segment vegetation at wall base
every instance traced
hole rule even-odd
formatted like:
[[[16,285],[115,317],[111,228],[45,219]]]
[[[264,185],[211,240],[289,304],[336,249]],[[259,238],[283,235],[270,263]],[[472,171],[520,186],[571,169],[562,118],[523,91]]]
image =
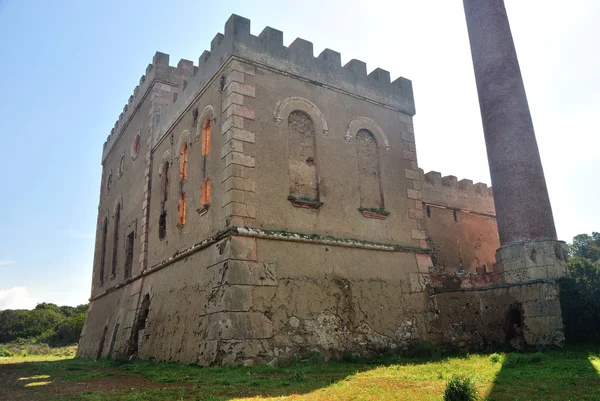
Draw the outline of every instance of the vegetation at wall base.
[[[575,237],[570,245],[570,258],[567,268],[567,277],[559,280],[561,306],[566,340],[571,343],[595,341],[600,343],[600,233],[595,232],[590,235],[582,234]]]

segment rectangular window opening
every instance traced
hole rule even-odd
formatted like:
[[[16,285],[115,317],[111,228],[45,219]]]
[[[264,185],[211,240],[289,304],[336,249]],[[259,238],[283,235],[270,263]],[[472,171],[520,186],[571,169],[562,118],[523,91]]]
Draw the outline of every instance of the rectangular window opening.
[[[127,246],[125,266],[125,279],[131,278],[133,264],[134,254],[134,244],[135,234],[133,231],[127,235]]]

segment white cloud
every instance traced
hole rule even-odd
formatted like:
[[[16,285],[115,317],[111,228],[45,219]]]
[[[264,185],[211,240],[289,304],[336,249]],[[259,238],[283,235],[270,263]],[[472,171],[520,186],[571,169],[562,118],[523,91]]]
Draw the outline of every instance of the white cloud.
[[[40,301],[38,298],[31,297],[26,287],[15,287],[3,290],[0,290],[0,310],[9,309],[31,309],[35,307]]]
[[[4,266],[13,265],[17,263],[16,261],[12,260],[0,260],[0,266]]]

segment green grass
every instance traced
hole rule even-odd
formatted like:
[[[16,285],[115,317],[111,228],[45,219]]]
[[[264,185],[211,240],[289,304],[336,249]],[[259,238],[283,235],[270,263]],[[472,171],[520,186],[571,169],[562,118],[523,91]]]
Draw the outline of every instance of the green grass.
[[[112,400],[204,400],[209,401],[274,400],[398,400],[441,401],[448,381],[455,375],[468,377],[484,400],[600,400],[600,346],[575,346],[529,354],[500,353],[428,358],[389,357],[375,361],[347,358],[343,361],[325,363],[315,356],[304,361],[296,361],[289,367],[258,366],[254,367],[204,367],[148,361],[124,363],[106,360],[97,361],[77,360],[67,356],[51,355],[16,357],[0,357],[0,399],[55,400],[84,400],[89,401]]]

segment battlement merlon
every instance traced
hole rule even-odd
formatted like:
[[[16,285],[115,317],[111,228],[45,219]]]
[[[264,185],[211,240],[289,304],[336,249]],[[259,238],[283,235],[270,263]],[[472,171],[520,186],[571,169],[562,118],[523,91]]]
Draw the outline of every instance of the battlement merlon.
[[[425,173],[420,168],[422,187],[422,199],[424,203],[434,205],[446,207],[450,209],[456,209],[495,216],[495,211],[493,193],[492,188],[483,183],[479,183],[473,184],[473,180],[465,179],[458,180],[456,176],[442,176],[440,172],[432,171]]]
[[[225,24],[224,34],[217,33],[211,41],[210,51],[205,50],[199,58],[198,67],[194,67],[194,73],[188,80],[185,88],[179,93],[177,101],[160,120],[160,125],[157,130],[158,137],[152,138],[156,143],[194,99],[215,76],[222,66],[233,56],[245,61],[294,75],[321,86],[327,86],[378,102],[411,116],[415,114],[415,108],[411,81],[401,77],[390,83],[390,73],[378,68],[367,74],[366,64],[358,60],[352,60],[342,67],[340,53],[326,48],[318,57],[314,57],[312,43],[297,37],[287,48],[283,44],[283,32],[266,26],[258,36],[250,34],[250,20],[233,14]]]
[[[266,26],[258,36],[250,34],[250,20],[233,14],[225,24],[224,34],[217,33],[211,42],[210,51],[205,50],[199,58],[198,66],[187,60],[180,61],[176,67],[168,66],[169,58],[167,54],[157,52],[140,81],[119,119],[116,123],[104,146],[103,161],[128,120],[154,80],[159,79],[171,82],[180,83],[177,100],[160,119],[160,124],[153,139],[155,143],[231,56],[235,56],[271,68],[293,74],[323,86],[328,86],[354,94],[386,105],[408,115],[413,116],[415,112],[412,84],[410,80],[400,77],[391,82],[389,71],[377,68],[367,75],[366,63],[354,59],[342,66],[340,53],[326,48],[317,58],[313,53],[313,44],[298,37],[287,48],[283,44],[283,32]]]
[[[347,91],[392,106],[411,116],[415,114],[415,109],[411,81],[401,77],[391,83],[389,72],[379,68],[374,69],[371,73],[367,75],[366,63],[358,60],[352,60],[342,67],[340,53],[329,49],[323,50],[318,57],[314,57],[312,42],[298,38],[291,43],[289,47],[283,46],[283,32],[266,26],[259,35],[255,36],[250,33],[250,20],[233,14],[226,23],[223,43],[232,45],[232,54],[257,62],[276,69],[283,70],[319,83]]]
[[[194,74],[197,67],[194,66],[192,61],[181,59],[176,67],[169,66],[169,55],[161,52],[156,52],[153,58],[152,63],[147,66],[145,74],[140,77],[139,84],[135,88],[126,105],[124,105],[123,110],[118,119],[115,123],[103,146],[102,162],[106,157],[124,129],[130,119],[135,113],[138,107],[155,81],[162,81],[181,87],[185,79]]]

